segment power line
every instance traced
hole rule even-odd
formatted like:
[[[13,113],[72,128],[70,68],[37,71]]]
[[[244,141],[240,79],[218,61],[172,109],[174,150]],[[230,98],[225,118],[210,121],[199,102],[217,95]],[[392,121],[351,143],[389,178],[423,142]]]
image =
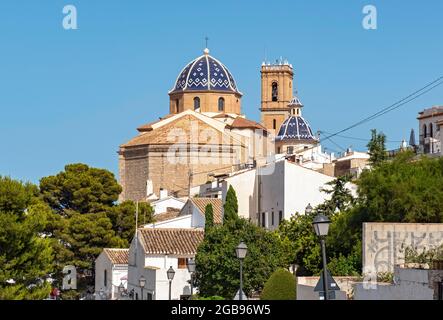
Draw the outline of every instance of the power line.
[[[369,142],[371,140],[367,138],[362,138],[349,136],[341,135],[336,135],[336,137],[338,137],[352,140],[356,140],[365,142]],[[386,140],[387,143],[400,143],[403,141],[391,140]],[[320,133],[331,134],[332,134],[331,132],[323,131],[319,131]]]
[[[443,76],[440,77],[421,88],[412,93],[391,105],[386,107],[370,116],[363,119],[354,124],[349,126],[330,135],[324,138],[323,141],[332,139],[331,138],[365,123],[377,118],[406,104],[420,97],[434,89],[439,86],[443,84]],[[315,146],[306,149],[295,152],[297,153],[311,149],[315,148]]]

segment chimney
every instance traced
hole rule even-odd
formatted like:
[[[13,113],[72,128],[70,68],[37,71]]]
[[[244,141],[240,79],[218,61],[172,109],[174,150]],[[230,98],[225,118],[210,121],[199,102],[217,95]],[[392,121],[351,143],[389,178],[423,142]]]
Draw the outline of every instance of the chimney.
[[[168,191],[166,189],[160,188],[160,199],[163,199],[167,197],[168,195]]]

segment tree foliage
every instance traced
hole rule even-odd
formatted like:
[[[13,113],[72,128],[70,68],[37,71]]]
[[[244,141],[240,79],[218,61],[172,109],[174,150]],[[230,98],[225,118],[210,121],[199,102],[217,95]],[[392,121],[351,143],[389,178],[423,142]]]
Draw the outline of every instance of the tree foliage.
[[[47,297],[50,291],[50,285],[46,280],[53,269],[53,253],[48,239],[42,237],[41,233],[45,227],[50,209],[36,197],[38,190],[35,185],[27,184],[5,177],[0,177],[0,300],[9,299],[41,299]]]
[[[321,204],[317,207],[316,211],[320,211],[324,214],[328,216],[334,215],[334,213],[342,211],[351,206],[355,203],[355,200],[351,193],[351,191],[347,188],[347,184],[351,181],[352,177],[351,175],[345,175],[337,178],[325,184],[331,188],[322,188],[322,192],[330,195],[330,199]]]
[[[62,213],[66,210],[71,210],[80,213],[92,213],[101,212],[113,206],[122,190],[112,173],[104,169],[92,168],[84,164],[72,164],[65,166],[65,170],[56,175],[42,178],[40,182],[40,191],[45,202],[58,213]]]
[[[387,154],[385,144],[386,140],[386,136],[382,133],[377,133],[377,129],[372,129],[371,132],[371,139],[368,144],[367,146],[368,148],[368,152],[370,156],[369,162],[372,166],[376,166],[384,162],[387,158]]]
[[[108,217],[111,221],[112,225],[112,229],[115,233],[119,237],[126,243],[124,247],[128,247],[135,233],[135,223],[136,203],[129,200],[116,205],[106,212]],[[154,220],[154,211],[150,204],[145,202],[138,202],[138,223],[139,225],[152,223]]]
[[[266,283],[260,297],[261,300],[296,300],[296,278],[288,270],[280,268],[274,272]]]
[[[213,296],[218,295],[231,300],[239,288],[239,260],[236,256],[235,249],[242,240],[249,247],[244,263],[244,290],[247,295],[255,291],[260,291],[273,271],[280,267],[288,267],[290,250],[288,243],[280,238],[277,233],[267,231],[244,219],[240,218],[233,220],[228,220],[221,226],[215,226],[207,231],[204,239],[198,249],[196,257],[196,283],[202,296]]]
[[[223,221],[225,222],[230,220],[234,220],[238,218],[238,203],[236,193],[231,184],[228,189],[227,193],[224,206],[224,214]]]
[[[214,221],[213,208],[212,204],[207,204],[207,205],[205,208],[205,230],[207,230],[212,227],[214,226]]]

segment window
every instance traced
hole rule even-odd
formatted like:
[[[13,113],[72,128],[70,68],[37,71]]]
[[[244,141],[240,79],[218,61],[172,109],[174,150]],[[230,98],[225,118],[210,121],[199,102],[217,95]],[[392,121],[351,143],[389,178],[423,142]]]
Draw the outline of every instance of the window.
[[[186,269],[187,267],[187,259],[185,258],[178,258],[178,269]]]
[[[220,97],[218,100],[218,111],[223,112],[225,107],[225,102],[224,98]]]
[[[271,221],[272,225],[273,227],[275,222],[274,219],[274,212],[272,211]]]
[[[138,293],[135,293],[135,300],[139,300],[138,295]]]
[[[273,119],[273,129],[276,130],[276,119]]]
[[[194,110],[196,110],[200,108],[200,99],[199,97],[195,97],[194,100]]]
[[[179,113],[179,99],[176,99],[175,102],[176,113]]]
[[[293,151],[294,147],[292,146],[288,146],[287,149],[287,154],[293,154]]]
[[[283,220],[283,215],[282,211],[279,211],[279,223],[280,225]]]
[[[105,268],[104,273],[104,285],[106,288],[107,284],[107,271]]]
[[[426,138],[427,136],[427,127],[425,123],[423,126],[423,137]]]
[[[262,214],[262,227],[266,227],[266,214],[264,211]]]
[[[281,147],[278,147],[277,149],[277,153],[280,154],[281,152]]]
[[[148,292],[147,295],[147,300],[153,300],[153,294]]]
[[[278,86],[277,82],[273,82],[272,85],[272,101],[278,101]]]
[[[429,135],[432,139],[433,135],[433,125],[431,122],[429,125]]]

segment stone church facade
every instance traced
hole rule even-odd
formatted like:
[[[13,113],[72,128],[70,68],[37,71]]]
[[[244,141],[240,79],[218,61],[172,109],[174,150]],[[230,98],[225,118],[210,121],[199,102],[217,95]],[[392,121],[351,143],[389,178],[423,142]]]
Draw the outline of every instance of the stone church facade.
[[[241,113],[241,102],[242,94],[238,89],[232,74],[221,62],[209,55],[209,50],[205,49],[204,54],[187,64],[179,74],[173,88],[170,92],[169,114],[159,120],[139,127],[137,136],[119,147],[119,169],[120,183],[123,189],[120,200],[133,200],[144,201],[158,198],[160,191],[166,189],[169,193],[178,197],[189,196],[190,187],[203,184],[215,175],[230,173],[263,160],[269,154],[275,151],[268,144],[268,134],[266,128],[260,124],[245,118]]]

